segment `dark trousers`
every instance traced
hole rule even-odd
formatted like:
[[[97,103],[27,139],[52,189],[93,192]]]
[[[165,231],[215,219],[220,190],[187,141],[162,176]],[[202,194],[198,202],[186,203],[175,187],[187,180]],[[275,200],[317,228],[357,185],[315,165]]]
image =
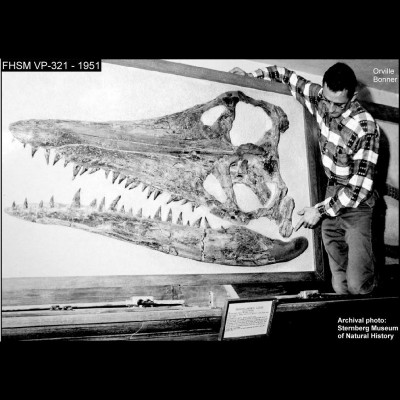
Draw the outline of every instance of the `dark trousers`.
[[[322,237],[325,249],[328,255],[329,263],[332,276],[332,286],[335,292],[339,294],[367,294],[373,291],[377,284],[376,267],[376,258],[374,254],[373,236],[372,227],[373,221],[374,201],[372,200],[360,204],[358,208],[346,208],[344,212],[339,216],[331,218],[325,218],[322,222]],[[330,197],[338,190],[338,186],[328,186],[327,190],[326,197]]]

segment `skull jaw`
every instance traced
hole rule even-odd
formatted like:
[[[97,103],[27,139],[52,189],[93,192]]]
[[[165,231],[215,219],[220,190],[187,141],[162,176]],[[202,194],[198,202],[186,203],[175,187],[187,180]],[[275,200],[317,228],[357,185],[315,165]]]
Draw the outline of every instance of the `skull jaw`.
[[[15,206],[5,209],[6,214],[32,222],[76,228],[147,247],[168,254],[192,259],[197,261],[235,266],[260,266],[289,261],[297,257],[307,249],[308,245],[307,238],[299,237],[287,242],[270,239],[256,232],[241,226],[232,226],[226,229],[214,229],[183,225],[175,225],[156,218],[151,219],[138,217],[111,209],[107,211],[99,211],[76,204],[69,207],[61,204],[54,203],[49,207],[41,205]]]

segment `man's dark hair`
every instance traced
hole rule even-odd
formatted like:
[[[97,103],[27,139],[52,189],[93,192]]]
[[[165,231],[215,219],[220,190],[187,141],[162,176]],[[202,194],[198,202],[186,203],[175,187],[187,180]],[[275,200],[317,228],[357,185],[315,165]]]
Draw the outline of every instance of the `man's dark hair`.
[[[347,88],[349,100],[354,94],[355,90],[357,86],[357,80],[354,72],[348,65],[344,63],[338,62],[329,68],[325,73],[323,77],[323,84],[326,83],[329,89],[334,92],[341,91]]]

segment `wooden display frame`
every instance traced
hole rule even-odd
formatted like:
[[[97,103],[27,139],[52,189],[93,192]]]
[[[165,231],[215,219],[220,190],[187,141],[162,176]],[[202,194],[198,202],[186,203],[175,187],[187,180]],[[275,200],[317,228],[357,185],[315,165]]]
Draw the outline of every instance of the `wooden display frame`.
[[[302,272],[290,272],[202,274],[191,274],[179,275],[175,274],[123,276],[85,277],[11,278],[3,279],[3,305],[13,305],[17,301],[19,305],[46,303],[47,298],[49,303],[64,302],[73,302],[81,288],[91,288],[95,294],[92,301],[104,301],[125,299],[137,293],[137,288],[154,287],[160,287],[170,288],[171,298],[177,298],[176,289],[189,286],[206,286],[219,285],[295,283],[314,284],[323,283],[327,275],[327,265],[324,261],[324,256],[320,228],[316,228],[313,232],[314,250],[314,263],[312,271]],[[290,92],[286,86],[273,82],[260,81],[252,78],[219,71],[160,60],[103,60],[103,62],[127,67],[136,68],[215,82],[230,84],[242,88],[250,88],[292,96]],[[321,172],[319,151],[316,134],[318,127],[315,121],[308,111],[304,109],[305,132],[310,132],[306,137],[307,159],[310,184],[310,204],[314,204],[323,199],[324,183],[324,176]],[[398,122],[398,108],[365,102],[360,102],[377,119],[394,122]],[[65,292],[65,297],[60,301],[55,297]],[[90,296],[85,294],[84,301],[91,301]]]

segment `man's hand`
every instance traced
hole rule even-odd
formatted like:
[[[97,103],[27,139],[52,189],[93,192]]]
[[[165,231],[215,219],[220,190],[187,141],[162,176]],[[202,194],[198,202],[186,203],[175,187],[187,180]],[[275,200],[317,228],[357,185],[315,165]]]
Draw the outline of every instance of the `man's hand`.
[[[302,225],[303,227],[312,229],[315,228],[318,223],[321,219],[321,215],[317,209],[313,207],[306,207],[304,208],[298,212],[298,215],[302,215],[301,219],[299,221],[293,231],[297,231]]]
[[[245,71],[238,67],[235,67],[228,72],[233,73],[239,75],[245,76],[249,75],[249,74],[245,72]]]

